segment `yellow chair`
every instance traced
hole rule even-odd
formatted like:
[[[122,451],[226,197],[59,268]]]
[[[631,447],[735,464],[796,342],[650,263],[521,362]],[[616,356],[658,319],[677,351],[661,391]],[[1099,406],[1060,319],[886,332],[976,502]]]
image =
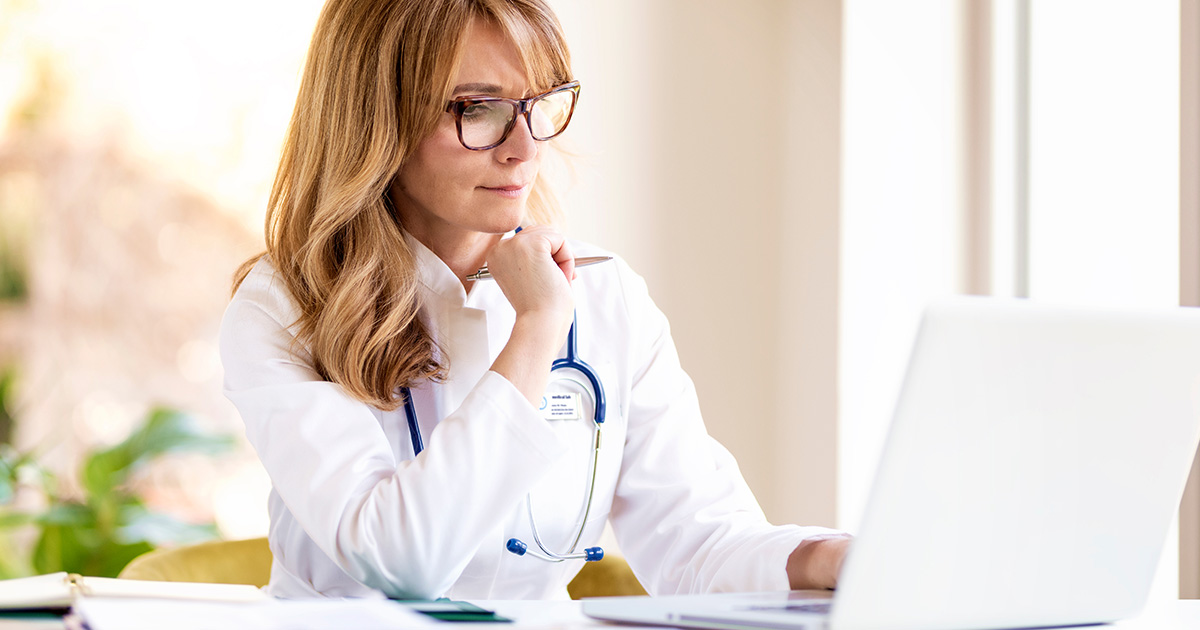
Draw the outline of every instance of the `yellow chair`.
[[[246,540],[208,542],[180,548],[152,551],[136,558],[120,572],[119,578],[129,579],[241,584],[248,584],[260,587],[269,583],[272,558],[266,537]],[[646,593],[623,558],[616,556],[607,556],[602,561],[588,563],[567,587],[572,599],[597,596],[638,595]]]
[[[584,597],[639,595],[647,594],[624,558],[616,555],[606,555],[602,560],[586,563],[577,575],[568,585],[568,593],[572,599],[580,599]]]
[[[119,574],[119,578],[145,580],[239,584],[248,584],[260,587],[269,583],[272,560],[272,555],[266,537],[244,540],[207,542],[184,547],[151,551],[132,560]]]

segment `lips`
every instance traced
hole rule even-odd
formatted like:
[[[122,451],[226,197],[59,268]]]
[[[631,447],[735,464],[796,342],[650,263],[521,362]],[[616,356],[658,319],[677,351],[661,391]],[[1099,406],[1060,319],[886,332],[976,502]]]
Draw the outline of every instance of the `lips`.
[[[479,188],[503,199],[514,200],[518,200],[522,199],[529,189],[530,183],[507,183],[496,186],[480,186]]]
[[[529,185],[525,183],[516,183],[512,184],[506,184],[494,186],[482,186],[484,189],[501,191],[512,192],[520,191]]]

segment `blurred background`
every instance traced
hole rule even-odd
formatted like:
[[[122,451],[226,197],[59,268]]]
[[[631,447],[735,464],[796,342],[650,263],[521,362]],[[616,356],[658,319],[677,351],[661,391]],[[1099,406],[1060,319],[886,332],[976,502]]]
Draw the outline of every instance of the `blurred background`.
[[[1025,296],[1062,302],[1133,305],[1200,304],[1200,0],[605,0],[552,0],[571,42],[583,98],[564,142],[576,156],[571,170],[556,174],[571,235],[618,251],[642,274],[671,322],[682,360],[697,383],[708,429],[734,453],[770,519],[856,528],[921,308],[932,298],[961,293]],[[242,436],[240,420],[222,394],[216,335],[236,265],[261,249],[264,209],[320,0],[215,0],[200,4],[123,0],[0,0],[0,443],[4,444],[0,526],[10,574],[39,571],[85,547],[101,558],[213,536],[240,538],[266,535],[269,481]],[[1185,498],[1180,535],[1165,553],[1159,593],[1200,597],[1200,496]],[[109,548],[72,531],[107,532]]]

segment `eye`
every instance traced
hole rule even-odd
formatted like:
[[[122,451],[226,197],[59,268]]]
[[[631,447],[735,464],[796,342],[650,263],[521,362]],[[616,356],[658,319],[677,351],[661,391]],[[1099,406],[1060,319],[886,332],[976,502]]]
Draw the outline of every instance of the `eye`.
[[[463,101],[464,104],[462,112],[462,119],[467,120],[489,118],[495,114],[497,103],[490,101]]]

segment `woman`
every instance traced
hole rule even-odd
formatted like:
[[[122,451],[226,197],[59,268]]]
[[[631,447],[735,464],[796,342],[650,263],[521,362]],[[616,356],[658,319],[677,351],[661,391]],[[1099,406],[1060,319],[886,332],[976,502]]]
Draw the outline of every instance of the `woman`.
[[[318,23],[270,202],[266,253],[242,267],[220,337],[228,395],[242,414],[250,440],[272,479],[270,541],[274,559],[269,593],[285,597],[371,595],[502,599],[566,597],[565,587],[609,519],[635,574],[651,593],[832,587],[849,540],[828,529],[768,525],[730,455],[705,433],[692,383],[680,367],[664,316],[652,304],[642,280],[618,259],[575,272],[575,256],[608,255],[593,247],[569,242],[551,226],[556,212],[538,172],[551,138],[566,129],[578,94],[560,26],[542,0],[329,0]],[[599,380],[594,387],[583,368],[551,371],[575,322],[572,340]],[[495,281],[465,279],[486,264]]]

